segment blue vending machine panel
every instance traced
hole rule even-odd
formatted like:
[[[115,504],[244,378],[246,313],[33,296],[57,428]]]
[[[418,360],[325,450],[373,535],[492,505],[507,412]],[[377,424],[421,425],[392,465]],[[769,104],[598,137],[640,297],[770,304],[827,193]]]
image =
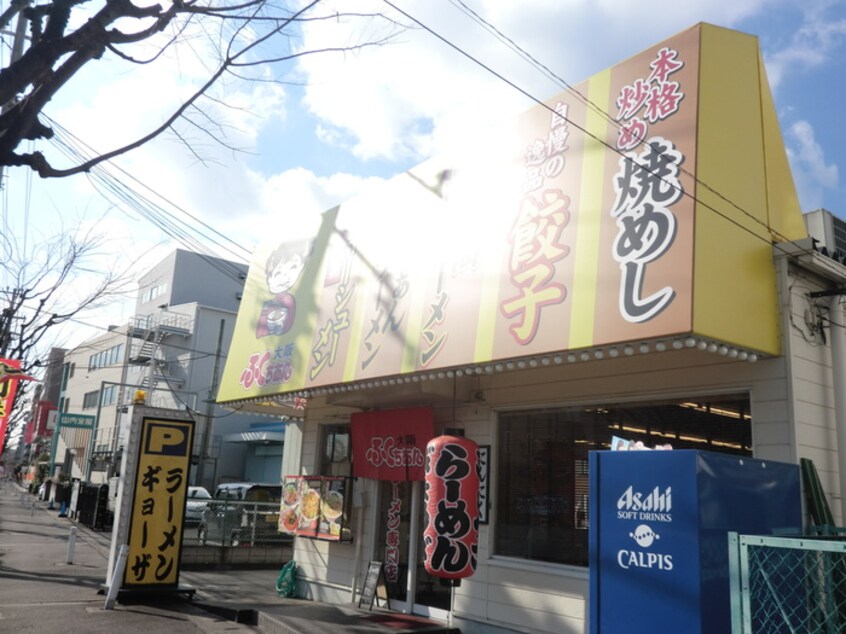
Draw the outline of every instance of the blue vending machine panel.
[[[668,451],[597,451],[590,454],[590,631],[594,634],[682,632],[686,634],[730,632],[727,531],[756,534],[801,530],[801,510],[798,466],[696,450]]]

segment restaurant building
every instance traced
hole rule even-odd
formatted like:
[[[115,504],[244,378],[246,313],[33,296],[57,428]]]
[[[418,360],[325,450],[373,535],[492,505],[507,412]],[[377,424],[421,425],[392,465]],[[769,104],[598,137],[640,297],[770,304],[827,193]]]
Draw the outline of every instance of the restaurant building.
[[[588,615],[588,451],[609,449],[614,437],[651,447],[694,448],[792,463],[810,457],[839,515],[838,424],[844,412],[836,385],[843,385],[844,317],[837,294],[846,281],[846,267],[817,250],[805,230],[756,37],[700,23],[532,109],[462,155],[432,160],[314,219],[283,219],[285,240],[260,250],[251,267],[218,399],[232,409],[278,414],[288,418],[283,466],[291,494],[280,517],[281,529],[294,533],[301,596],[340,604],[356,602],[370,561],[382,562],[390,607],[451,621],[464,631],[583,632]],[[422,466],[428,440],[445,433],[471,439],[479,444],[481,498],[476,573],[452,588],[426,573],[423,565],[424,487]]]

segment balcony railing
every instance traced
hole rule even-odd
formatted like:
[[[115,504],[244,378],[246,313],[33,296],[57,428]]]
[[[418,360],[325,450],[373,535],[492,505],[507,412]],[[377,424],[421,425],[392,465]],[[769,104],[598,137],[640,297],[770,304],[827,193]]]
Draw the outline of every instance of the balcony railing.
[[[152,333],[157,331],[163,334],[171,334],[188,335],[192,334],[193,322],[192,316],[170,311],[163,310],[149,315],[136,315],[130,321],[130,329],[133,336],[144,338],[147,333]]]

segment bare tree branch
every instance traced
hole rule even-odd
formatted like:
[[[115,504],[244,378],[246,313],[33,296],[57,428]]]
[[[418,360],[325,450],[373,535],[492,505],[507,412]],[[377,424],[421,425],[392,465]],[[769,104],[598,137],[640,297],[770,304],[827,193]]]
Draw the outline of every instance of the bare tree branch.
[[[0,357],[20,360],[24,372],[38,377],[51,348],[56,346],[57,328],[76,321],[90,312],[130,295],[135,277],[129,273],[134,262],[121,269],[102,270],[99,265],[106,238],[90,231],[82,234],[59,232],[56,237],[42,242],[38,248],[24,252],[13,237],[4,236],[0,246],[3,257],[0,267],[6,279],[13,280],[13,285],[0,289]],[[16,398],[18,403],[26,397],[30,384],[25,381],[19,383]],[[20,408],[13,408],[12,412],[19,412]],[[7,433],[15,426],[10,424]]]
[[[203,99],[224,74],[246,81],[267,81],[266,77],[250,77],[234,70],[288,63],[310,54],[346,53],[387,43],[394,35],[348,46],[332,46],[310,51],[296,51],[291,40],[298,25],[345,18],[364,20],[383,19],[391,28],[400,28],[397,23],[381,14],[347,13],[314,13],[321,0],[313,0],[294,11],[268,0],[176,0],[170,5],[141,5],[129,0],[52,0],[25,10],[26,0],[13,0],[12,4],[0,17],[0,24],[9,22],[23,11],[33,36],[23,54],[0,71],[0,166],[25,166],[44,177],[63,177],[90,171],[94,166],[142,146],[168,130],[185,143],[188,139],[173,126],[178,120],[185,119],[189,125],[196,125],[185,115]],[[82,158],[70,166],[54,165],[37,145],[31,152],[21,152],[23,141],[45,142],[55,136],[52,127],[45,123],[44,108],[81,70],[107,53],[132,64],[150,64],[162,58],[164,52],[181,43],[191,45],[193,34],[207,37],[207,43],[216,47],[215,55],[209,56],[207,49],[197,50],[197,60],[218,59],[190,95],[155,127],[135,140],[97,156]],[[67,30],[70,13],[80,5],[93,5],[93,14],[73,30]],[[132,46],[156,47],[137,55]],[[217,135],[210,135],[223,146],[234,149]],[[159,35],[169,30],[173,31],[164,41]],[[216,25],[216,33],[211,32],[206,25]],[[279,51],[280,44],[286,44],[287,51]]]

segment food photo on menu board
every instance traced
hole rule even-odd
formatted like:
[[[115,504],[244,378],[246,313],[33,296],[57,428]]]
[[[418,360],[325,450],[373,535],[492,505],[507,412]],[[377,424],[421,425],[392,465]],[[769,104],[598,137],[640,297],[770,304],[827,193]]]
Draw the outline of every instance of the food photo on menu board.
[[[297,534],[316,536],[318,531],[318,525],[321,509],[321,498],[322,478],[302,478],[300,485],[300,495],[298,519]]]
[[[341,540],[343,522],[345,478],[328,478],[324,480],[321,503],[321,515],[318,532],[321,537],[326,539]]]
[[[287,478],[283,485],[281,505],[279,520],[279,531],[283,533],[292,535],[296,533],[299,521],[298,517],[300,500],[300,478]]]

